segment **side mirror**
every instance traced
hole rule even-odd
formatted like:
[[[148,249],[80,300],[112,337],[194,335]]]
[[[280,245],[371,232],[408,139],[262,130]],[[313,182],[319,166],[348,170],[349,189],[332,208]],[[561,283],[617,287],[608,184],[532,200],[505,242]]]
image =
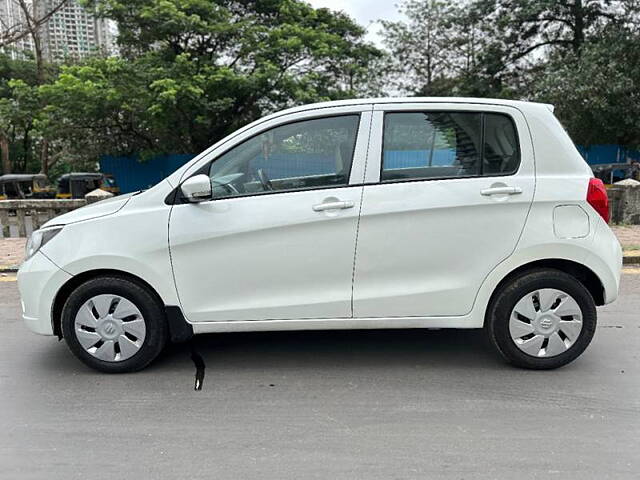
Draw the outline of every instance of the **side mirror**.
[[[184,200],[191,203],[196,203],[212,199],[212,190],[210,177],[205,174],[200,174],[189,178],[180,185],[181,192]]]

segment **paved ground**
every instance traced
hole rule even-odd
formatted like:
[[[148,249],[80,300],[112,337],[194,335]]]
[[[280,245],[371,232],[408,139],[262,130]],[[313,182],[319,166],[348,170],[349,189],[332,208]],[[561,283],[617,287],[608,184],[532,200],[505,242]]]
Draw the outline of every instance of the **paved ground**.
[[[26,238],[2,238],[0,241],[0,269],[9,268],[14,268],[22,263],[24,256],[24,251],[26,242]]]
[[[640,250],[640,225],[628,225],[626,226],[612,226],[612,228],[619,240],[625,250]]]
[[[129,375],[105,375],[90,371],[73,358],[62,342],[30,334],[18,319],[19,305],[15,282],[5,276],[0,283],[0,320],[3,326],[0,359],[0,479],[146,478],[221,479],[405,479],[476,478],[561,479],[638,479],[640,459],[640,269],[625,270],[620,301],[600,310],[600,323],[593,344],[581,358],[565,368],[549,372],[522,371],[505,365],[489,350],[480,331],[400,331],[236,334],[198,337],[193,346],[207,366],[202,391],[194,391],[194,366],[189,345],[175,346],[146,371]]]

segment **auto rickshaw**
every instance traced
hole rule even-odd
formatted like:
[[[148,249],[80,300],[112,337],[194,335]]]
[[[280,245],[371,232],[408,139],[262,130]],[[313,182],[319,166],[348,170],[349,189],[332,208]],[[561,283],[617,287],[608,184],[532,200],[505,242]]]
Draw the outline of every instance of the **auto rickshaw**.
[[[106,175],[102,173],[88,172],[75,172],[61,175],[58,180],[58,192],[55,197],[60,199],[79,198],[83,198],[88,193],[99,188],[115,195],[119,193],[119,189],[116,184],[115,179],[112,175]]]
[[[42,174],[5,174],[0,177],[0,199],[4,200],[9,199],[28,199],[32,198],[37,199],[55,198],[56,192],[55,188],[51,186],[46,175]]]
[[[104,174],[103,183],[101,189],[117,195],[120,193],[120,189],[116,182],[115,177],[111,174]]]
[[[621,163],[601,164],[593,165],[592,168],[595,177],[602,180],[606,187],[608,187],[617,182],[629,178],[636,180],[640,180],[640,162],[632,162],[630,163]]]

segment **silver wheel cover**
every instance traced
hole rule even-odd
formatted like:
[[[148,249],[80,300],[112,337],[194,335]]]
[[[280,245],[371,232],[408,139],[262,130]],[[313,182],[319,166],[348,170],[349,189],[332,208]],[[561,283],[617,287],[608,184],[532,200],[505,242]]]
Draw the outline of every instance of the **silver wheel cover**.
[[[536,290],[527,294],[518,301],[512,310],[509,321],[509,331],[512,339],[517,347],[523,352],[531,356],[548,358],[562,354],[570,348],[578,338],[583,328],[583,318],[581,309],[575,299],[563,291],[549,288]]]
[[[92,297],[81,306],[76,315],[74,327],[77,340],[84,349],[95,358],[108,362],[117,362],[125,360],[136,354],[143,345],[146,334],[146,326],[145,321],[139,309],[130,301],[118,295],[104,294]]]

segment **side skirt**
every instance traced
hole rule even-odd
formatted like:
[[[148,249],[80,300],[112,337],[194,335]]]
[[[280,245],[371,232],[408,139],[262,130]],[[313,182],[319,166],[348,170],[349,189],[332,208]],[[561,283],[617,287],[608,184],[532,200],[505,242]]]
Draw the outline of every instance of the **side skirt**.
[[[382,318],[346,318],[324,319],[235,321],[223,321],[190,323],[194,334],[205,333],[228,332],[279,331],[313,330],[377,329],[403,329],[426,328],[482,328],[483,322],[470,316],[463,317],[404,317]]]

